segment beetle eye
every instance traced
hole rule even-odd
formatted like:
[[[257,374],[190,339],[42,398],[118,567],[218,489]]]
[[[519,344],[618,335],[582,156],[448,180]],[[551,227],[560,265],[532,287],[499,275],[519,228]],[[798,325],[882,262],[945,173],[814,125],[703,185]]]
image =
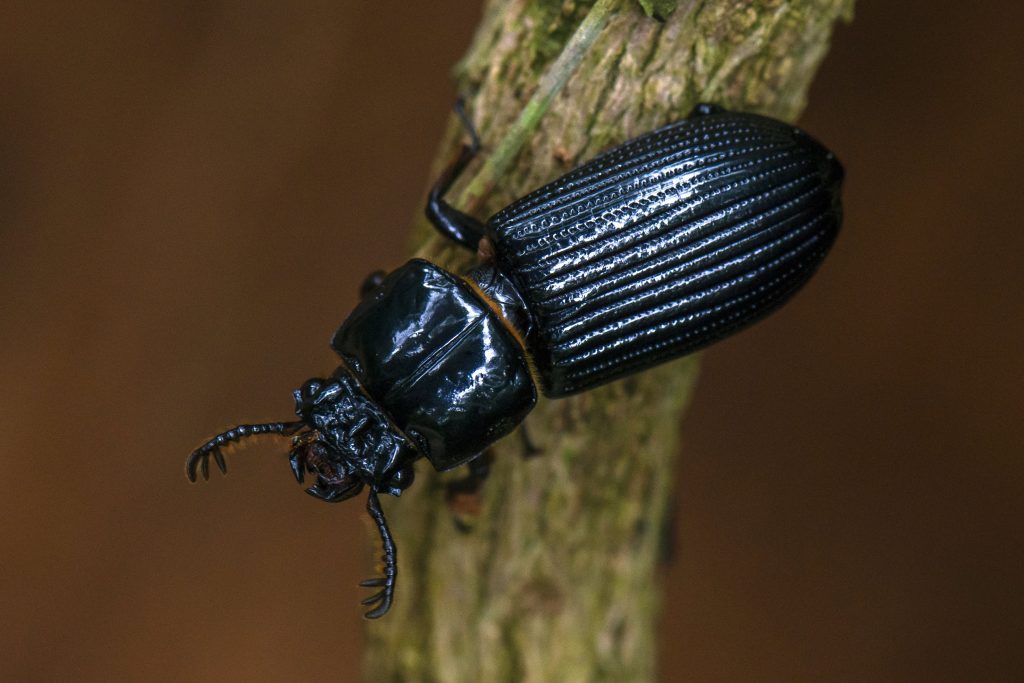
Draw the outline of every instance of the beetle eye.
[[[315,400],[321,392],[324,380],[318,378],[314,378],[306,381],[299,389],[293,391],[293,395],[296,405],[296,413],[302,417],[306,411],[312,410]]]
[[[322,381],[314,378],[309,380],[303,384],[300,390],[300,395],[303,401],[311,401],[319,392],[322,386]]]

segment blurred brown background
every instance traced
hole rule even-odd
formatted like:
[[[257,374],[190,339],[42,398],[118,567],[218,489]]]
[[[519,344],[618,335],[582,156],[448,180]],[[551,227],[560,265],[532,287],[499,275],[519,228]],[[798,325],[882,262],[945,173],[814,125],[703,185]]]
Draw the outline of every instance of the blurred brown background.
[[[0,496],[0,680],[227,680],[356,679],[362,639],[356,582],[371,568],[371,549],[360,504],[331,507],[307,498],[292,481],[276,443],[230,453],[231,475],[200,486],[186,485],[182,460],[199,439],[235,420],[288,419],[293,386],[333,365],[326,341],[352,305],[365,272],[403,260],[407,227],[422,203],[428,165],[454,96],[447,72],[463,51],[478,16],[477,3],[331,2],[6,3],[0,23],[0,370],[3,467]],[[664,680],[1004,680],[1024,678],[1022,359],[1022,247],[1020,157],[1024,150],[1022,5],[1011,2],[971,3],[945,15],[932,3],[862,1],[853,24],[839,29],[802,124],[836,149],[848,168],[846,230],[817,280],[778,316],[708,352],[697,400],[686,421],[678,475],[677,561],[666,571],[661,664]]]

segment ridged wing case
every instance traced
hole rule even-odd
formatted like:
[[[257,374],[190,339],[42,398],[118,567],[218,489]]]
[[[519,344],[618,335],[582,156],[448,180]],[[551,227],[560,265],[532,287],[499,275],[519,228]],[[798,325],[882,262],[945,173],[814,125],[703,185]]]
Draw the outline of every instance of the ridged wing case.
[[[706,108],[697,115],[638,138],[609,151],[505,208],[488,221],[488,234],[495,244],[499,269],[516,284],[535,322],[527,341],[549,396],[573,394],[695,350],[759,319],[789,298],[813,273],[835,239],[841,220],[839,193],[843,170],[833,155],[798,128],[764,117]]]

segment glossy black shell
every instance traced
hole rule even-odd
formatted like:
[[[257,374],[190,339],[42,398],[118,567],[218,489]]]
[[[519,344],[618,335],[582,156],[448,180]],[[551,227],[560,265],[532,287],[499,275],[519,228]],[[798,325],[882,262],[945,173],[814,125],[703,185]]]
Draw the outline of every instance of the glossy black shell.
[[[536,403],[536,392],[521,347],[502,321],[471,287],[463,280],[424,260],[413,260],[394,271],[358,305],[334,335],[331,344],[368,395],[381,406],[402,431],[412,437],[435,468],[443,471],[460,465],[515,428]]]
[[[639,137],[607,152],[503,209],[487,222],[487,233],[496,246],[498,269],[515,284],[534,321],[528,342],[548,395],[561,396],[579,392],[695,350],[752,323],[786,301],[814,272],[836,237],[841,221],[839,192],[843,171],[835,156],[799,129],[766,117],[710,109],[701,114]]]

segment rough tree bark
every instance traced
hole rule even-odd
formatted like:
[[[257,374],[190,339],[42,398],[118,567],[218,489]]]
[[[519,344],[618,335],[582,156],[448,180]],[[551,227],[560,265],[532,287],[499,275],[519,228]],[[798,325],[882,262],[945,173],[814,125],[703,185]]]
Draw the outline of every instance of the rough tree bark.
[[[654,679],[654,629],[659,599],[655,570],[664,529],[679,419],[694,387],[698,361],[692,356],[571,399],[541,402],[526,423],[543,456],[523,460],[518,439],[508,438],[495,447],[494,467],[474,510],[467,499],[454,509],[446,504],[442,477],[420,466],[417,482],[397,504],[384,503],[400,548],[398,598],[389,616],[369,626],[366,678],[372,681],[626,681]],[[484,142],[484,150],[449,199],[483,217],[613,144],[685,116],[697,102],[708,101],[793,121],[802,109],[812,75],[824,55],[835,20],[852,16],[852,0],[678,0],[644,0],[665,22],[647,16],[637,0],[488,0],[472,46],[456,70],[456,80]],[[454,270],[464,268],[472,258],[438,239],[421,220],[415,234],[417,253]],[[462,134],[453,118],[439,151],[435,172],[456,153]]]

